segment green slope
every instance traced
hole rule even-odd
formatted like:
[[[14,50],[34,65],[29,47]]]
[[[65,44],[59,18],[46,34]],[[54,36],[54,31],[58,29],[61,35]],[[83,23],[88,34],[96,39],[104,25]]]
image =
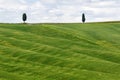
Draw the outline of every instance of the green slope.
[[[120,23],[95,23],[79,24],[75,23],[73,24],[67,23],[69,24],[0,24],[0,80],[120,80]]]

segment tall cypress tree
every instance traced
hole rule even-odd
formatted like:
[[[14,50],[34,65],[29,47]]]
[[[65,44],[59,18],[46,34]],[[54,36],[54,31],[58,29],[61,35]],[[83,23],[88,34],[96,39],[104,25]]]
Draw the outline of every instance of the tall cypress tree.
[[[27,17],[26,13],[23,13],[22,19],[25,24],[26,19],[27,21]]]
[[[82,22],[85,23],[86,17],[85,19],[85,14],[83,12],[82,17]]]

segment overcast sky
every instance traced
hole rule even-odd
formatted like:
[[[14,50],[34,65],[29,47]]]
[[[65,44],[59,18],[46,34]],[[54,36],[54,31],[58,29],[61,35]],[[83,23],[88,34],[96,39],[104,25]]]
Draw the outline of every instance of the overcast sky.
[[[7,22],[11,23],[22,22],[22,21],[21,17],[23,13],[27,13],[28,17],[28,21],[26,21],[32,23],[45,22],[81,22],[81,14],[84,13],[85,13],[87,21],[87,22],[100,21],[107,21],[120,20],[120,0],[0,0],[0,22],[4,22],[9,23]]]

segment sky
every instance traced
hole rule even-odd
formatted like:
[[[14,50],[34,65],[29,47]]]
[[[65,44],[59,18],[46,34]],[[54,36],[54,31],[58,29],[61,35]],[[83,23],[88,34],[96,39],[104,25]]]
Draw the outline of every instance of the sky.
[[[29,23],[45,23],[50,22],[54,23],[63,22],[61,23],[68,22],[81,22],[81,19],[82,13],[85,13],[86,18],[86,22],[91,22],[108,21],[116,21],[120,20],[120,0],[0,0],[0,23],[21,23],[22,21],[22,14],[25,13],[26,13],[28,18],[27,21]]]

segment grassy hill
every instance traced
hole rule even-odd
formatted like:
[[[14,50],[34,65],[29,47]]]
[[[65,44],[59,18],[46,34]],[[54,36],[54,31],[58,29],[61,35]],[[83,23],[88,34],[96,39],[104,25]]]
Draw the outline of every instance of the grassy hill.
[[[79,24],[75,23],[71,24],[70,23],[66,24],[59,24],[0,24],[0,80],[120,80],[120,23],[95,23]]]

